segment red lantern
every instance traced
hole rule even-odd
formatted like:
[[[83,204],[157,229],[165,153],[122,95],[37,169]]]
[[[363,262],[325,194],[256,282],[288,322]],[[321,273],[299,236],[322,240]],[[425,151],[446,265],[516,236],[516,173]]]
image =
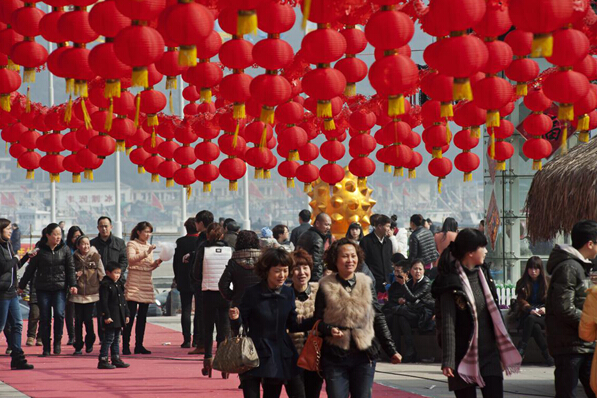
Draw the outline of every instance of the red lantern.
[[[103,160],[98,157],[87,148],[85,148],[76,153],[77,161],[79,165],[85,168],[84,174],[84,178],[88,179],[93,182],[94,178],[93,171],[94,170],[102,166]]]
[[[151,155],[147,152],[141,147],[138,148],[133,150],[130,154],[130,159],[132,163],[137,165],[138,167],[138,173],[141,174],[145,173],[145,170],[143,166],[145,162]]]
[[[541,159],[546,158],[550,156],[552,152],[552,147],[551,143],[547,140],[542,138],[531,138],[524,143],[522,149],[525,156],[533,160],[532,170],[542,170],[542,164]]]
[[[553,35],[553,55],[545,58],[551,63],[558,66],[571,66],[580,62],[588,55],[589,49],[589,41],[586,35],[581,31],[569,28],[556,31]]]
[[[163,53],[164,41],[161,35],[154,29],[148,26],[138,25],[133,25],[121,30],[114,40],[114,51],[121,62],[133,68],[132,77],[132,86],[149,88],[148,73],[147,67],[159,60]],[[148,2],[144,1],[143,6]]]
[[[26,179],[34,179],[34,173],[35,169],[39,168],[40,161],[42,155],[30,149],[21,155],[18,159],[18,163],[22,168],[27,170]]]
[[[478,168],[480,164],[480,160],[478,156],[472,152],[464,151],[456,156],[454,160],[454,164],[456,168],[460,171],[464,173],[464,182],[472,181],[472,172]]]
[[[238,180],[244,176],[246,172],[246,165],[241,159],[237,158],[227,158],[221,162],[219,167],[221,175],[226,179],[230,181],[229,184],[229,190],[234,191],[238,191]]]
[[[416,168],[420,166],[421,165],[423,160],[421,155],[417,152],[412,151],[412,156],[410,160],[410,161],[405,163],[403,167],[407,168],[409,170],[408,177],[409,179],[413,179],[416,178]]]
[[[536,61],[528,58],[520,58],[514,60],[509,67],[505,69],[505,74],[509,79],[517,82],[516,87],[516,94],[522,96],[527,96],[527,84],[538,76],[539,72],[539,66]]]
[[[416,84],[418,80],[418,70],[415,64],[410,58],[400,55],[386,56],[380,60],[373,63],[370,68],[369,77],[371,84],[381,97],[388,97],[388,116],[392,117],[401,115],[405,113],[404,100],[403,94],[410,91]]]
[[[203,192],[211,192],[211,183],[219,177],[220,173],[218,169],[219,168],[212,164],[202,164],[197,167],[195,171],[195,178],[203,183]]]
[[[552,105],[552,101],[545,95],[542,89],[538,89],[530,92],[528,94],[524,99],[524,103],[526,107],[530,110],[534,112],[542,112],[548,108]]]
[[[478,82],[473,87],[473,93],[476,105],[481,108],[487,110],[487,127],[499,127],[500,123],[500,119],[499,110],[506,105],[512,100],[513,94],[512,86],[504,79],[494,76],[490,76]]]
[[[452,164],[450,160],[446,158],[436,158],[432,159],[428,166],[429,172],[434,176],[438,178],[437,183],[438,193],[441,193],[442,184],[442,180],[452,171]]]

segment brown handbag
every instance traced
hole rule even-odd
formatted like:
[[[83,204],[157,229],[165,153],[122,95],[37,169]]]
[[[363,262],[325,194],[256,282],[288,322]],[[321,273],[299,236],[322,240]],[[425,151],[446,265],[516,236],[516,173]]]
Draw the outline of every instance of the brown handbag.
[[[317,328],[321,320],[317,320],[308,335],[308,337],[302,350],[297,363],[298,366],[309,371],[320,372],[320,366],[321,350],[323,342],[323,338],[318,335]]]
[[[224,372],[241,374],[259,366],[259,358],[252,339],[246,335],[244,332],[240,335],[228,338],[218,346],[213,363],[213,368]]]

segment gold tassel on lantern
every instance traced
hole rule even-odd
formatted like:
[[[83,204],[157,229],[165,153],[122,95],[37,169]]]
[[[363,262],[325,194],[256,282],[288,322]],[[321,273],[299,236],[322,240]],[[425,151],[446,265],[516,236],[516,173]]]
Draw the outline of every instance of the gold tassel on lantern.
[[[27,89],[26,104],[25,111],[26,113],[30,113],[31,111],[31,105],[30,90],[30,86],[28,86]]]
[[[72,119],[72,96],[69,96],[69,98],[66,109],[65,110],[64,118],[64,122],[69,125]]]
[[[498,161],[495,169],[499,171],[505,171],[506,169],[505,161]]]
[[[121,140],[117,140],[116,143],[116,151],[119,152],[124,152],[125,150],[125,141]]]
[[[66,78],[65,81],[65,86],[66,90],[65,90],[67,94],[71,94],[74,93],[75,89],[75,80],[71,78]]]
[[[392,117],[395,116],[403,115],[405,112],[404,96],[403,95],[400,95],[396,96],[390,96],[388,99],[388,116]]]
[[[121,85],[120,80],[107,80],[106,83],[104,90],[104,96],[106,99],[116,97],[120,98],[121,89]]]
[[[590,138],[589,132],[587,131],[581,131],[579,134],[579,141],[584,143],[588,143]]]
[[[84,172],[84,177],[85,179],[89,179],[89,169],[85,169]]]
[[[287,188],[295,188],[295,183],[294,178],[287,178],[287,184],[286,182]]]
[[[442,152],[442,148],[440,147],[434,147],[432,151],[432,156],[433,158],[442,159],[443,157]]]
[[[271,125],[275,124],[274,123],[274,108],[265,106],[263,106],[261,110],[261,112],[259,120],[264,123],[268,123]]]
[[[318,101],[317,103],[316,116],[320,118],[331,118],[333,117],[332,110],[332,105],[330,101]]]
[[[125,152],[127,156],[129,156],[133,150],[133,148],[132,147],[128,147]]]
[[[310,14],[311,2],[313,0],[304,0],[303,3],[303,18],[301,26],[303,30],[305,30],[307,26],[307,22]],[[307,192],[309,191],[304,191]]]
[[[547,57],[551,57],[553,53],[553,37],[551,33],[545,34],[534,34],[532,43],[531,56],[533,58]]]
[[[408,174],[408,178],[411,179],[416,179],[416,169],[409,169]]]
[[[255,32],[256,32],[258,23],[257,20],[257,15],[255,10],[239,10],[237,20],[237,35],[241,36]]]
[[[203,192],[211,192],[211,182],[204,182],[203,185]]]
[[[209,103],[213,102],[212,101],[212,92],[211,88],[201,88],[200,93],[200,97],[202,102]]]
[[[90,130],[92,129],[92,125],[91,121],[85,102],[85,98],[81,97],[81,102],[80,104],[82,109],[84,120],[85,125],[88,130]]]
[[[567,149],[568,129],[568,125],[569,124],[565,123],[562,131],[561,146],[561,154],[565,154],[567,153]]]
[[[94,176],[93,171],[94,170],[90,169],[88,171],[88,178],[91,182],[92,181],[94,180]]]
[[[0,107],[2,110],[6,112],[10,112],[11,110],[11,98],[10,94],[3,94],[1,95],[0,96]]]
[[[495,159],[495,135],[492,129],[490,136],[490,157],[491,159]]]
[[[526,83],[517,83],[516,86],[516,95],[521,96],[526,96],[528,93],[528,87]]]
[[[80,173],[73,173],[72,176],[72,183],[81,183],[81,177]]]
[[[188,185],[186,186],[185,187],[187,196],[187,200],[190,200],[192,193],[192,186]]]
[[[312,184],[310,183],[304,183],[303,190],[306,193],[310,192],[312,187]]]
[[[235,103],[233,106],[233,119],[237,120],[238,119],[244,119],[246,118],[245,105],[244,103]]]
[[[542,170],[542,163],[541,159],[537,160],[533,160],[532,169],[535,170]]]
[[[388,173],[392,173],[392,169],[391,165],[388,164],[384,164],[384,172]]]
[[[395,167],[394,170],[393,176],[396,177],[402,177],[404,176],[403,167]]]
[[[34,170],[27,170],[26,177],[26,179],[30,180],[34,179]]]
[[[464,182],[468,182],[472,181],[472,173],[468,172],[466,172],[465,174],[464,172],[463,180]]]
[[[87,81],[75,80],[75,95],[77,95],[81,97],[86,98],[88,97],[88,90]]]
[[[573,120],[574,112],[573,105],[571,104],[560,104],[559,108],[558,109],[558,119],[562,121],[571,121]]]
[[[180,47],[178,61],[179,66],[188,67],[193,67],[197,65],[197,50],[195,45],[187,46],[181,45]]]
[[[440,178],[442,177],[438,178],[437,183],[437,189],[439,194],[443,193],[442,192],[442,178]]]
[[[174,180],[171,178],[167,178],[166,183],[166,187],[169,188],[174,186]]]
[[[134,87],[139,87],[148,88],[148,71],[146,67],[134,67],[132,73],[132,78],[131,85]]]
[[[257,179],[262,179],[264,178],[263,169],[261,168],[256,168],[254,172],[254,178]]]
[[[157,126],[159,125],[159,121],[157,115],[155,114],[150,114],[152,115],[147,115],[147,125],[152,127]]]
[[[470,128],[471,134],[471,138],[480,138],[481,136],[480,131],[480,127],[478,126],[471,126],[471,130]]]
[[[334,130],[336,129],[335,122],[333,118],[329,118],[331,119],[324,119],[324,130],[331,131],[329,130]]]
[[[159,174],[155,173],[152,173],[151,178],[151,182],[154,182],[159,183]]]
[[[138,174],[145,174],[145,169],[142,165],[138,165],[138,169],[137,167]]]
[[[35,83],[36,79],[36,73],[35,68],[24,68],[23,77],[23,82],[28,83]]]
[[[488,128],[493,127],[500,127],[500,116],[499,111],[493,110],[488,110],[487,113],[486,120],[486,124]]]
[[[151,139],[151,148],[155,148],[156,146],[156,135],[155,128],[152,128]]]
[[[18,72],[20,70],[20,66],[19,65],[14,63],[9,57],[8,59],[8,63],[7,68],[10,70]]]
[[[107,132],[111,131],[112,127],[113,119],[113,100],[111,97],[110,99],[108,111],[104,127],[106,132]]]
[[[238,191],[238,182],[235,180],[229,182],[229,191]]]
[[[578,118],[578,122],[577,129],[579,131],[588,131],[590,126],[589,124],[590,120],[590,118],[586,113]]]
[[[166,89],[168,90],[177,89],[177,77],[175,76],[167,76],[166,83]]]
[[[263,129],[262,134],[260,140],[259,146],[262,150],[267,148],[267,125],[265,125]]]
[[[291,150],[290,152],[289,150],[288,160],[293,161],[299,161],[300,159],[299,152],[296,150]]]
[[[140,94],[137,94],[135,101],[136,103],[135,113],[134,124],[137,129],[139,126],[140,109],[140,105],[141,99]]]
[[[453,110],[453,106],[451,102],[442,102],[440,106],[440,115],[443,119],[443,117],[449,118],[447,117],[453,117],[454,115]]]
[[[347,97],[352,97],[356,95],[356,83],[347,83],[346,87],[344,91],[344,95]]]
[[[469,100],[469,101],[473,99],[472,91],[469,78],[455,78],[453,86],[453,100],[456,101],[465,100]]]
[[[232,148],[236,150],[238,138],[240,126],[240,123],[237,122],[235,129],[234,136],[233,134]]]
[[[172,91],[170,91],[169,94],[169,106],[171,115],[174,115],[174,111],[173,96]]]
[[[269,169],[265,169],[264,172],[264,178],[267,179],[271,179],[271,170]]]

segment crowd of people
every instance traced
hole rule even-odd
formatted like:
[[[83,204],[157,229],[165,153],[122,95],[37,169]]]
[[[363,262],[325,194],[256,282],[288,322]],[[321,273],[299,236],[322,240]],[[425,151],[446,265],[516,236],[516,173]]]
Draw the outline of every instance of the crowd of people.
[[[597,255],[597,221],[580,221],[571,232],[572,245],[555,245],[545,268],[539,256],[530,258],[516,288],[517,300],[505,319],[499,310],[497,288],[485,259],[487,242],[482,227],[459,229],[456,219],[447,218],[439,229],[418,213],[410,217],[410,229],[397,228],[397,216],[373,215],[369,232],[356,222],[350,225],[345,236],[337,239],[330,232],[332,219],[323,212],[312,218],[308,209],[299,212],[299,226],[291,231],[285,224],[255,232],[242,229],[233,218],[214,222],[213,213],[204,209],[185,222],[186,235],[177,240],[173,259],[174,279],[181,298],[182,348],[190,348],[189,354],[203,354],[202,374],[211,378],[217,347],[232,333],[243,331],[252,339],[259,357],[259,366],[239,375],[244,397],[278,397],[284,387],[289,398],[319,397],[324,381],[328,397],[370,397],[376,364],[385,355],[392,364],[420,361],[414,336],[435,332],[442,352],[441,369],[456,397],[474,397],[479,386],[484,397],[503,397],[503,374],[518,372],[532,336],[542,353],[547,366],[555,366],[556,397],[574,397],[579,380],[590,398],[597,392],[597,358],[594,354],[597,331],[597,285],[588,290],[592,261]],[[12,369],[32,369],[21,348],[22,320],[18,298],[28,287],[30,311],[26,345],[42,345],[42,356],[61,354],[64,323],[76,355],[91,354],[97,337],[101,342],[98,369],[127,368],[121,355],[152,354],[144,345],[148,307],[155,300],[152,273],[163,261],[153,258],[152,226],[147,220],[136,224],[127,243],[113,235],[110,217],[98,218],[98,236],[91,238],[75,225],[65,234],[61,225],[49,223],[34,249],[19,257],[12,243],[15,229],[8,219],[0,219],[0,327],[7,337]],[[320,372],[298,368],[297,361],[312,328],[322,336]],[[516,345],[512,340],[506,320],[513,317],[521,336]],[[133,325],[135,329],[135,349],[130,348]],[[17,271],[28,263],[19,281]]]

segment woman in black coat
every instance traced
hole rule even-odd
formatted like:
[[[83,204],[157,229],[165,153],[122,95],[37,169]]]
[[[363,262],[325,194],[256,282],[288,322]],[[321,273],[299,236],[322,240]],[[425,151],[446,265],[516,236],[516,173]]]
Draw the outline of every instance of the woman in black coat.
[[[17,271],[28,261],[29,257],[35,256],[35,252],[31,255],[27,254],[21,259],[18,258],[12,248],[11,241],[12,227],[10,221],[0,217],[0,330],[4,330],[7,323],[10,327],[10,341],[7,335],[7,341],[9,341],[9,347],[12,351],[11,369],[33,369],[32,365],[27,364],[21,345],[21,340],[23,324],[17,291]]]
[[[40,333],[42,337],[43,349],[43,356],[50,356],[50,332],[52,309],[54,314],[54,354],[59,355],[61,351],[61,343],[63,331],[66,296],[66,292],[69,287],[71,294],[77,294],[74,261],[70,248],[62,240],[62,232],[57,223],[51,223],[46,227],[39,245],[40,250],[34,259],[30,263],[19,283],[19,288],[24,289],[37,270],[35,284],[40,312]]]
[[[309,330],[313,324],[312,319],[303,321],[300,326],[297,322],[297,317],[294,292],[293,288],[284,285],[289,274],[289,270],[294,261],[291,254],[282,248],[272,248],[265,251],[256,264],[255,270],[262,280],[259,284],[250,287],[246,290],[241,302],[240,309],[235,307],[230,309],[230,316],[233,329],[238,330],[242,324],[248,335],[253,341],[259,357],[260,366],[240,375],[244,398],[260,398],[260,384],[264,391],[263,398],[276,398],[280,396],[283,384],[300,373],[296,365],[298,358],[296,349],[288,333]],[[289,398],[301,397],[300,392],[286,389]]]

